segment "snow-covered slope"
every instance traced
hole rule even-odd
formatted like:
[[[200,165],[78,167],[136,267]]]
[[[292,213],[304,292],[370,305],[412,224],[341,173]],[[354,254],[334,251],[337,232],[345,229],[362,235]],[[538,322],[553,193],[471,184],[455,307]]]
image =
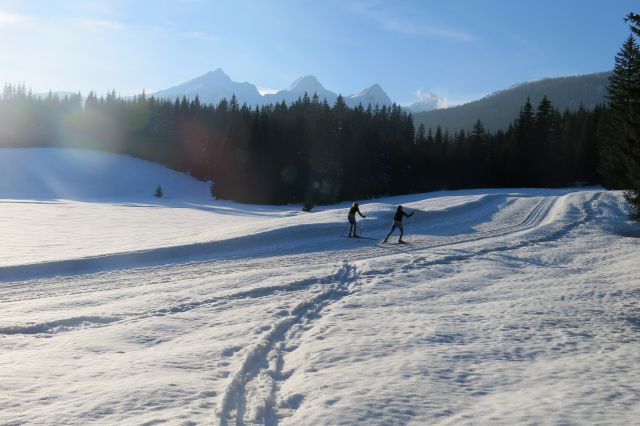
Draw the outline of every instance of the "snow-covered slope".
[[[291,424],[634,424],[640,416],[640,346],[637,338],[640,321],[640,227],[628,222],[622,194],[590,188],[577,190],[485,190],[442,192],[363,201],[360,206],[368,219],[359,219],[359,234],[376,239],[384,237],[397,203],[416,213],[404,222],[408,245],[380,244],[376,240],[343,238],[348,204],[329,206],[309,214],[299,213],[299,207],[257,207],[207,200],[203,202],[150,203],[146,194],[140,201],[30,200],[25,196],[0,199],[2,250],[0,258],[0,424]],[[18,183],[13,192],[30,188]]]
[[[366,108],[369,105],[375,106],[377,105],[382,106],[387,105],[391,105],[392,101],[384,91],[380,85],[375,84],[361,91],[351,95],[345,98],[345,102],[352,107],[360,104]]]
[[[254,232],[262,221],[299,213],[283,208],[239,205],[231,202],[212,200],[210,185],[157,164],[126,156],[97,151],[53,148],[0,149],[0,197],[3,215],[12,219],[0,221],[0,231],[3,243],[0,247],[0,266],[39,263],[41,269],[50,272],[56,269],[50,262],[75,260],[76,263],[58,265],[63,270],[91,268],[94,262],[110,262],[114,265],[115,259],[97,260],[96,256],[114,255],[118,253],[162,248],[206,242]],[[157,186],[162,188],[164,195],[161,199],[154,196]],[[92,258],[89,262],[76,262],[85,258]],[[157,254],[151,254],[150,258],[158,259]],[[73,218],[66,216],[73,211]]]
[[[206,202],[210,197],[210,186],[182,173],[178,173],[160,165],[126,156],[97,151],[73,149],[49,148],[1,148],[0,153],[0,199],[45,200],[54,200],[58,199],[84,201],[99,200],[149,202],[163,202],[153,196],[157,187],[161,186],[168,201],[193,201]]]

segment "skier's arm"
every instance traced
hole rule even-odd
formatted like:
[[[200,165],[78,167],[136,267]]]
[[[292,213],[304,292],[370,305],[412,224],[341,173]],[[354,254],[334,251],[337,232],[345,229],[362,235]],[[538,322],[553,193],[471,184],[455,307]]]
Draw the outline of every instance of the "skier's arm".
[[[366,218],[366,216],[361,213],[359,209],[357,211],[359,215],[363,218]]]
[[[403,211],[404,216],[409,217],[410,217],[415,213],[413,212],[412,212],[408,214],[407,213]]]

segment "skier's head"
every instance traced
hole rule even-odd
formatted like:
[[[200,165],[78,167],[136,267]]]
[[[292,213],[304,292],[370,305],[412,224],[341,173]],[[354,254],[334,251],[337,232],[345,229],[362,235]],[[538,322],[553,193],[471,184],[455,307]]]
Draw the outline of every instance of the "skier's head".
[[[403,210],[403,206],[402,205],[398,205],[397,209],[398,211],[402,211]]]
[[[358,206],[359,208],[359,203],[357,202],[353,202],[352,206],[357,208]]]

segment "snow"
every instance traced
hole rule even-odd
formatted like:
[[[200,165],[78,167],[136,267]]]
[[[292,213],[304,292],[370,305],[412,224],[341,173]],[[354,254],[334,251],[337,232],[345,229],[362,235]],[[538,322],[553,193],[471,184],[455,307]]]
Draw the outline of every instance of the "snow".
[[[640,416],[640,342],[640,266],[639,225],[628,222],[622,194],[595,188],[553,190],[509,189],[440,192],[361,201],[361,235],[381,239],[387,232],[395,206],[400,203],[416,214],[405,222],[407,246],[343,238],[347,203],[301,214],[299,206],[250,206],[210,199],[208,185],[144,161],[104,153],[43,149],[0,150],[0,181],[14,183],[0,187],[0,233],[0,424],[100,423],[135,424],[459,424],[569,423],[634,424]],[[151,195],[160,182],[169,198],[157,199]]]
[[[374,106],[376,105],[383,106],[392,104],[392,102],[379,84],[375,84],[359,92],[353,94],[345,98],[345,101],[348,105],[353,106],[360,104],[364,106],[370,105]]]

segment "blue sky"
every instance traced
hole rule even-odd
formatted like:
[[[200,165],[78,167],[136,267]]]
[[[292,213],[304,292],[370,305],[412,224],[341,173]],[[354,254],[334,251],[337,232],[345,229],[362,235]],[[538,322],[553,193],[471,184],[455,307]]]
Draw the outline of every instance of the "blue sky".
[[[38,93],[52,89],[103,93],[112,88],[123,95],[166,88],[220,67],[235,81],[248,81],[262,88],[283,89],[299,76],[313,74],[330,90],[350,94],[378,82],[395,102],[406,104],[416,100],[419,92],[434,92],[454,104],[474,99],[522,81],[546,77],[582,74],[612,69],[614,56],[629,32],[623,18],[630,11],[640,12],[638,2],[623,0],[538,0],[534,1],[482,0],[365,1],[361,0],[228,0],[0,0],[0,82],[24,82]]]

